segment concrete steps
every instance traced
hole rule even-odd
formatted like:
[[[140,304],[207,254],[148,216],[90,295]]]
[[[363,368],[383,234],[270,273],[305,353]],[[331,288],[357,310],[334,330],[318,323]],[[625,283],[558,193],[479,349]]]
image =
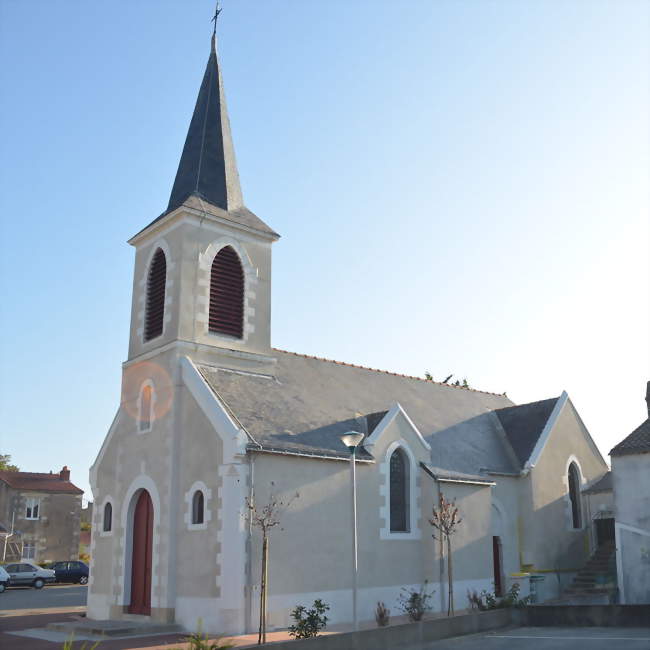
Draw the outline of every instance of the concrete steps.
[[[560,601],[573,604],[608,604],[616,593],[615,545],[611,543],[599,547],[589,560],[583,569],[579,571],[571,585],[564,591]]]
[[[60,623],[51,623],[47,625],[48,629],[61,632],[78,637],[122,637],[179,633],[183,633],[184,629],[180,625],[159,623],[147,621],[127,620],[88,620]]]

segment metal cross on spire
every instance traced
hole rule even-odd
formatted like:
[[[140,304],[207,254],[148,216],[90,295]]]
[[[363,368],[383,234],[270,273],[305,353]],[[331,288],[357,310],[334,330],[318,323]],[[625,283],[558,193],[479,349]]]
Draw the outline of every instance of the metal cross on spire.
[[[214,23],[213,32],[213,36],[217,35],[216,34],[216,31],[218,18],[222,10],[219,0],[217,0],[216,5],[215,13],[211,21],[212,22]]]

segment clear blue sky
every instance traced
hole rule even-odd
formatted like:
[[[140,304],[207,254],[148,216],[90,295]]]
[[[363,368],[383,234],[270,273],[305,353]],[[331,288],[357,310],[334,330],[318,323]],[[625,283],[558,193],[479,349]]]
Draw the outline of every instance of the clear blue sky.
[[[274,247],[273,342],[276,347],[417,375],[429,370],[439,380],[452,372],[480,389],[504,392],[518,403],[555,396],[566,388],[604,454],[645,418],[645,383],[650,377],[649,266],[649,3],[644,0],[581,1],[375,0],[224,0],[219,45],[246,204],[284,237]],[[87,489],[87,474],[119,403],[121,363],[126,358],[134,252],[125,241],[165,209],[209,49],[211,0],[105,2],[0,0],[1,175],[1,453],[10,453],[23,470],[46,471],[69,464],[74,482]]]

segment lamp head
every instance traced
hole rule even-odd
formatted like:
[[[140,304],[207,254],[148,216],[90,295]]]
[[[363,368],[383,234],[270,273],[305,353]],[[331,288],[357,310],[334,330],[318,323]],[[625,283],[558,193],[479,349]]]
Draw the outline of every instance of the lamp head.
[[[351,453],[355,452],[358,445],[360,444],[364,437],[364,434],[362,433],[350,431],[340,436],[341,441],[347,446]]]

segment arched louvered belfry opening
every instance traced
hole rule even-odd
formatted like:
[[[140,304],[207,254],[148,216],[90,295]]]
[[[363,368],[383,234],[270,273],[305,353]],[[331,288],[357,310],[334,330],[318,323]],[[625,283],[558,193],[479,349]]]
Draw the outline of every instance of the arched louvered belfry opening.
[[[392,454],[390,460],[390,528],[391,532],[409,532],[409,522],[408,485],[409,478],[408,473],[408,463],[405,453],[400,449],[396,449]]]
[[[239,339],[243,338],[244,294],[244,272],[239,256],[231,246],[226,246],[219,251],[214,259],[211,270],[209,321],[209,332],[228,335]]]
[[[144,340],[149,341],[161,335],[163,331],[166,275],[166,258],[162,248],[157,248],[150,265],[147,281],[147,290],[145,314]]]
[[[572,517],[572,527],[579,530],[582,526],[581,506],[580,497],[580,476],[579,471],[575,463],[572,462],[569,467],[568,474],[569,496],[571,505]]]

